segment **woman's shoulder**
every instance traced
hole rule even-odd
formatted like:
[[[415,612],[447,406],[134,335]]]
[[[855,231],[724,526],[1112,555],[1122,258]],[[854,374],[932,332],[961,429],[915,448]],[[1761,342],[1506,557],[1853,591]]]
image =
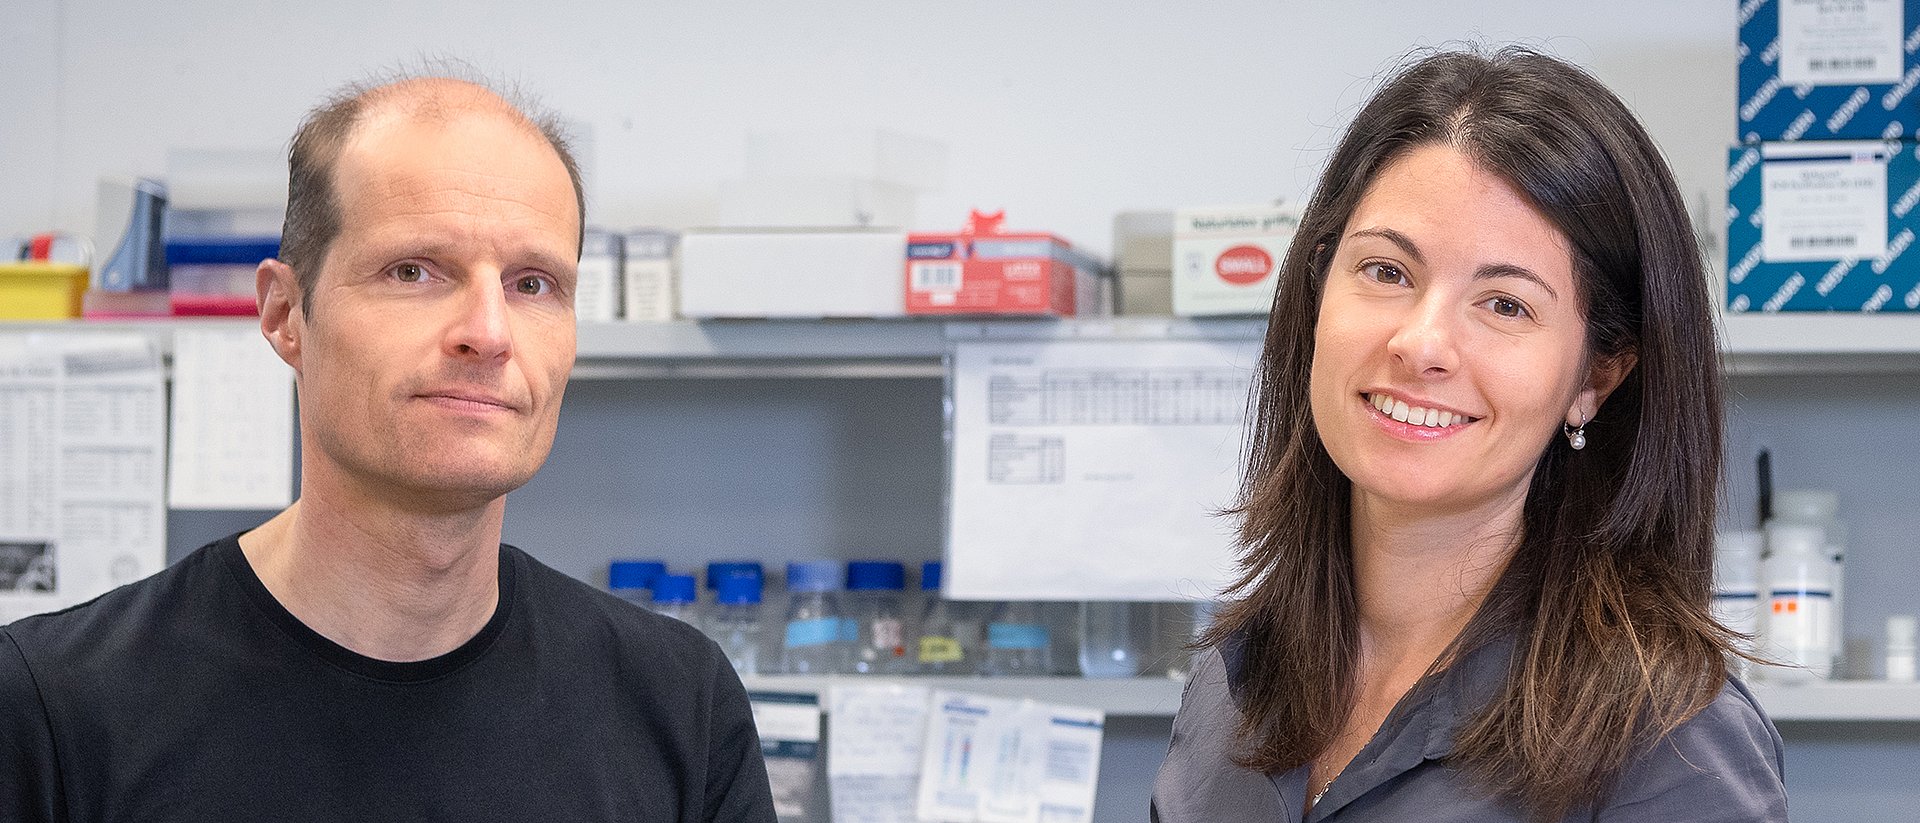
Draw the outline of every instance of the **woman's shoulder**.
[[[1230,663],[1217,647],[1198,651],[1174,721],[1168,753],[1155,780],[1152,803],[1153,819],[1162,823],[1232,820],[1288,820],[1274,785],[1268,776],[1239,766],[1235,761],[1240,749],[1238,730],[1240,715],[1230,687]]]
[[[1711,704],[1654,744],[1622,772],[1597,819],[1604,820],[1704,819],[1738,821],[1786,821],[1787,809],[1784,781],[1784,746],[1780,735],[1756,699],[1740,680],[1729,677]]]

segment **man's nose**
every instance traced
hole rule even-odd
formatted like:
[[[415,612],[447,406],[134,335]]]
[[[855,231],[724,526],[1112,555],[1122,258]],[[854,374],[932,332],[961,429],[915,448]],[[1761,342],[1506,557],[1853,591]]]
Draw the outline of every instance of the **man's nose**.
[[[462,288],[456,302],[456,315],[452,318],[447,337],[447,346],[451,353],[461,357],[488,360],[505,357],[511,350],[511,331],[506,294],[497,276],[481,275],[473,278]]]
[[[1446,301],[1435,295],[1423,295],[1419,301],[1409,308],[1388,344],[1390,355],[1409,375],[1425,378],[1445,377],[1457,368],[1459,354],[1457,346],[1458,331],[1455,325],[1461,320]]]

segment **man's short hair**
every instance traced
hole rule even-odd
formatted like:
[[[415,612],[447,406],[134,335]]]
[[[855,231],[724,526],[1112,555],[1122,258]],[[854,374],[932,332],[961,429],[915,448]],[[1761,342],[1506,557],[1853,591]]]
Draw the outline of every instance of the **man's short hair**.
[[[516,117],[546,140],[566,168],[575,194],[580,224],[575,255],[580,253],[585,231],[585,203],[582,176],[560,119],[526,95],[513,91],[504,92],[460,67],[437,66],[431,70],[348,84],[310,112],[294,135],[289,152],[289,182],[287,206],[278,259],[293,270],[300,286],[302,310],[311,318],[314,310],[312,303],[320,268],[343,223],[338,194],[334,187],[335,168],[343,147],[363,120],[382,105],[403,104],[397,87],[413,81],[449,80],[473,85],[497,98],[505,114]]]

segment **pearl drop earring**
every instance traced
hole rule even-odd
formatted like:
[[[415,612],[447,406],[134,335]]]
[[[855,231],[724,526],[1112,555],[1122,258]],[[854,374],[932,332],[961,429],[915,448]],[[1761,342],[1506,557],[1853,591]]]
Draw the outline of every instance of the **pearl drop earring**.
[[[1580,450],[1584,448],[1587,442],[1583,423],[1577,427],[1570,424],[1563,424],[1564,433],[1571,448],[1575,450]]]

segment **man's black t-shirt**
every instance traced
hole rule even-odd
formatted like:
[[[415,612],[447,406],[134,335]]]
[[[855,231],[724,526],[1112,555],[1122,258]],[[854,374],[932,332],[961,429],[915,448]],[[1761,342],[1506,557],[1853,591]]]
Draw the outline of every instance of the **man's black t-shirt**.
[[[0,818],[9,821],[540,821],[772,821],[776,818],[745,691],[716,646],[689,626],[626,604],[548,568],[513,547],[501,547],[499,607],[473,639],[441,657],[405,664],[358,655],[309,629],[277,602],[252,571],[234,536],[207,545],[160,574],[65,611],[20,620],[0,630]]]

